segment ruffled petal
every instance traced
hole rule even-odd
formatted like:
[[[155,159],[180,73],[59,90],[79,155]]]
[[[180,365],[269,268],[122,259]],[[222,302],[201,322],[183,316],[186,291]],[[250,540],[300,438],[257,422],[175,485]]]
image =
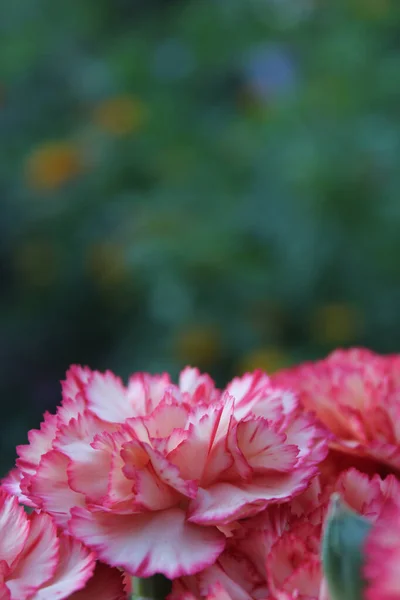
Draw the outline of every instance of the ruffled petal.
[[[294,600],[298,598],[302,598],[306,599],[313,598],[317,600],[319,596],[322,576],[321,569],[321,564],[318,555],[312,555],[307,557],[303,564],[296,569],[294,571],[286,580],[283,586],[283,590],[290,594],[290,597]]]
[[[85,396],[90,410],[100,419],[112,423],[120,423],[131,417],[135,416],[135,412],[130,400],[127,390],[123,385],[122,380],[109,371],[104,373],[94,372],[85,387]]]
[[[218,583],[211,587],[207,596],[207,600],[233,600],[232,596],[225,590],[221,584]],[[245,596],[240,597],[236,595],[235,599],[237,600],[241,600],[242,597],[244,600]],[[248,599],[251,596],[247,596]]]
[[[335,490],[340,493],[347,505],[360,514],[368,514],[370,506],[375,504],[382,496],[379,482],[380,478],[371,478],[355,469],[350,469],[341,474],[335,485]]]
[[[49,516],[44,513],[33,513],[30,518],[30,528],[29,535],[23,550],[12,567],[12,573],[8,579],[7,584],[13,600],[24,600],[29,598],[43,586],[54,574],[57,567],[59,556],[59,542],[55,525]]]
[[[185,406],[176,404],[171,404],[164,401],[159,404],[149,416],[143,418],[143,423],[147,430],[150,438],[166,438],[170,436],[174,429],[182,429],[185,427],[188,416],[188,410]]]
[[[244,376],[233,379],[225,391],[235,399],[235,408],[234,413],[236,420],[240,421],[249,415],[266,419],[275,422],[281,421],[289,414],[294,412],[298,407],[298,400],[294,393],[285,389],[279,389],[272,385],[269,377],[262,370],[257,370],[253,373],[246,373]]]
[[[34,475],[40,462],[42,456],[52,449],[52,445],[57,432],[58,420],[58,416],[49,413],[45,413],[44,420],[41,424],[39,430],[33,429],[29,431],[28,436],[29,444],[17,446],[17,452],[19,457],[17,460],[17,467],[26,475]]]
[[[22,507],[18,505],[17,498],[11,496],[3,490],[0,489],[0,558],[10,566],[21,553],[28,537],[30,527],[28,518]]]
[[[181,580],[175,580],[173,583],[173,588],[172,592],[168,595],[166,600],[197,600],[200,598],[199,594],[192,593],[192,592],[183,588],[181,584]]]
[[[115,431],[116,427],[105,422],[86,411],[72,419],[66,424],[60,424],[52,447],[61,452],[73,460],[79,459],[81,453],[85,446],[88,446],[97,434],[101,434],[106,431],[111,432]]]
[[[296,465],[299,452],[298,446],[293,444],[286,443],[286,434],[276,432],[273,428],[271,422],[262,419],[240,422],[237,426],[237,440],[238,446],[245,457],[251,469],[259,472],[272,471],[288,472]]]
[[[209,375],[200,373],[200,372],[197,368],[187,367],[181,371],[179,378],[179,388],[183,394],[185,399],[190,399],[190,405],[208,404],[211,402],[215,402],[218,400],[220,393],[215,387],[214,382]]]
[[[88,382],[93,372],[88,367],[84,367],[77,365],[71,365],[69,369],[66,374],[66,380],[61,382],[62,389],[63,401],[67,399],[76,400],[77,396],[81,394],[84,390],[85,386]]]
[[[187,577],[183,577],[178,579],[174,579],[172,583],[172,589],[171,593],[167,596],[167,600],[181,600],[184,598],[188,600],[196,600],[200,597],[200,593],[198,583],[198,578],[195,576],[191,576]]]
[[[169,375],[165,373],[161,375],[150,375],[146,373],[136,373],[130,377],[128,384],[127,391],[130,402],[133,408],[132,416],[144,416],[150,414],[163,398],[167,388],[172,385]]]
[[[87,410],[86,401],[83,392],[77,394],[77,396],[73,399],[66,397],[63,398],[62,403],[57,410],[57,416],[58,416],[60,425],[64,424],[67,425],[72,419],[76,419]]]
[[[70,509],[75,506],[85,506],[85,497],[81,494],[73,491],[69,485],[67,473],[69,463],[69,459],[58,451],[53,450],[44,455],[42,459],[36,475],[31,484],[31,494],[41,502],[44,509],[51,514],[59,526],[66,528],[70,517]]]
[[[381,516],[372,528],[367,540],[364,548],[365,562],[364,574],[367,582],[365,593],[366,600],[397,600],[400,596],[400,573],[399,569],[400,559],[400,548],[399,544],[400,534],[400,509],[398,505],[393,502],[388,502],[384,508]]]
[[[172,463],[178,467],[181,474],[185,478],[190,478],[198,481],[202,481],[207,467],[209,471],[212,463],[215,476],[219,472],[225,471],[232,463],[232,456],[226,451],[225,442],[217,456],[214,449],[218,429],[225,411],[223,406],[218,405],[203,410],[199,410],[190,416],[190,422],[187,433],[187,437],[176,449],[169,453],[168,458]]]
[[[290,533],[286,533],[276,541],[268,557],[266,567],[269,586],[274,590],[282,589],[285,582],[302,563],[306,560],[309,553],[305,541]]]
[[[249,483],[216,483],[207,489],[199,488],[197,497],[189,505],[189,522],[210,525],[225,524],[237,519],[254,515],[261,511],[269,504],[290,500],[306,488],[310,480],[317,472],[316,467],[298,469],[289,474],[263,475],[256,477]]]
[[[53,446],[71,460],[68,469],[68,479],[72,490],[84,494],[88,501],[95,502],[107,494],[108,476],[111,466],[113,447],[110,443],[101,445],[90,443],[99,433],[103,434],[105,429],[109,429],[109,426],[92,415],[85,413],[70,421],[68,425],[61,427]]]
[[[324,460],[328,452],[328,446],[327,441],[329,440],[330,434],[316,422],[314,417],[308,414],[303,413],[290,420],[282,431],[286,434],[286,443],[296,445],[298,449],[298,464],[304,460],[304,459],[315,464]]]
[[[32,600],[62,600],[66,598],[75,598],[74,592],[85,587],[86,582],[91,578],[95,567],[95,556],[90,552],[78,541],[67,535],[63,535],[59,537],[60,545],[59,560],[55,571],[52,578],[37,592]],[[103,580],[104,590],[107,590],[105,583]],[[83,596],[89,600],[90,596]]]
[[[11,595],[11,594],[5,583],[1,583],[0,586],[0,600],[12,600]]]
[[[261,394],[270,389],[270,380],[266,373],[260,370],[256,370],[254,373],[247,373],[240,377],[235,378],[226,386],[226,392],[235,399],[235,407],[236,417],[238,420],[251,413],[253,407],[259,400]]]
[[[124,588],[123,574],[118,569],[107,566],[102,563],[98,562],[93,575],[83,589],[68,596],[68,600],[128,600],[129,597]]]
[[[1,482],[2,488],[12,495],[17,497],[20,503],[33,508],[37,507],[36,503],[34,502],[23,493],[21,489],[21,485],[23,474],[19,469],[16,468],[11,470],[5,478],[3,478]]]
[[[149,444],[132,441],[124,444],[122,453],[121,454],[124,459],[125,463],[124,471],[127,476],[135,478],[137,471],[150,463],[159,481],[169,486],[181,494],[190,498],[195,498],[197,491],[197,483],[193,480],[187,480],[182,477],[179,469],[159,452],[151,447]],[[140,464],[137,463],[140,459]]]
[[[147,577],[157,573],[162,573],[170,579],[197,572],[214,563],[225,547],[225,537],[215,528],[199,527],[186,522],[184,512],[176,507],[165,511],[133,515],[116,515],[97,512],[92,513],[83,509],[73,509],[70,527],[74,535],[96,551],[100,559],[109,564],[121,567],[133,575]]]
[[[129,442],[121,452],[121,456],[116,456],[116,468],[112,470],[110,482],[111,483],[109,496],[111,500],[121,498],[132,498],[130,512],[133,512],[133,507],[137,507],[139,513],[143,510],[157,511],[172,507],[180,502],[180,494],[166,483],[160,479],[158,475],[152,467],[147,453],[143,450],[141,446],[134,442]],[[118,465],[118,461],[123,460],[125,465]],[[123,475],[126,473],[128,479]]]
[[[203,596],[208,596],[216,586],[222,586],[223,590],[236,600],[252,600],[257,597],[265,597],[260,595],[261,588],[267,597],[267,593],[264,576],[259,573],[249,559],[240,551],[240,545],[234,548],[230,547],[219,557],[217,563],[195,576],[198,581],[200,590]]]

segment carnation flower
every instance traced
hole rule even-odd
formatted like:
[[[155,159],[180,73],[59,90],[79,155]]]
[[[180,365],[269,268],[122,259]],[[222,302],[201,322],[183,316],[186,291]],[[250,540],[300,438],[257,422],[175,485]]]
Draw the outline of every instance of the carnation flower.
[[[364,573],[367,585],[365,592],[365,600],[397,600],[400,596],[400,574],[399,570],[400,558],[400,507],[397,499],[387,503],[377,521],[370,532],[364,548],[365,564]]]
[[[323,525],[327,513],[330,494],[335,491],[340,493],[347,505],[374,521],[379,518],[386,503],[400,496],[400,484],[392,474],[383,480],[377,475],[371,478],[355,469],[351,469],[341,475],[335,483],[326,489],[322,489],[318,477],[314,479],[308,489],[290,502],[269,507],[262,513],[240,524],[233,537],[229,539],[225,549],[214,565],[193,576],[180,578],[175,581],[169,600],[182,600],[187,594],[187,600],[211,599],[222,600],[263,600],[268,597],[277,600],[320,600],[326,593],[320,559],[320,548]],[[379,600],[371,597],[367,600]]]
[[[302,403],[306,409],[315,413],[319,419],[335,436],[329,445],[335,453],[330,462],[330,467],[342,469],[347,463],[372,472],[379,469],[378,463],[391,469],[400,470],[400,356],[381,356],[367,350],[354,348],[349,350],[337,350],[323,360],[313,363],[306,363],[295,368],[280,372],[273,379],[276,384],[291,387],[300,393]]]
[[[86,549],[80,542],[65,534],[58,535],[55,525],[49,515],[35,512],[27,515],[16,499],[4,490],[0,490],[0,600],[49,600],[69,598],[71,600],[123,600],[127,597],[123,589],[122,575],[118,570],[102,564],[96,564],[94,554]]]
[[[311,416],[303,413],[294,394],[272,385],[268,377],[259,371],[233,380],[223,392],[217,391],[210,377],[188,367],[180,374],[179,385],[173,385],[167,375],[134,374],[126,387],[111,372],[101,373],[72,366],[63,385],[63,399],[56,415],[46,415],[40,430],[29,432],[30,445],[18,447],[17,470],[11,473],[4,484],[23,501],[51,513],[58,525],[93,549],[101,560],[137,576],[146,577],[158,572],[171,579],[197,572],[213,564],[222,552],[238,521],[255,515],[271,504],[287,501],[304,490],[317,470],[317,464],[327,455],[326,434]]]

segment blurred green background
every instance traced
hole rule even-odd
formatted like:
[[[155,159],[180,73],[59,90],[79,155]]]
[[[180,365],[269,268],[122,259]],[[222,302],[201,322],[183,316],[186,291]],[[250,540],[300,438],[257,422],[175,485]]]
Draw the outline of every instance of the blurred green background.
[[[0,468],[3,473],[13,464],[15,444],[25,442],[27,429],[38,426],[42,412],[60,402],[59,383],[70,363],[78,362],[100,369],[111,368],[124,377],[134,370],[171,371],[174,375],[188,362],[210,371],[220,385],[236,373],[259,367],[272,371],[302,359],[321,356],[337,345],[363,344],[383,352],[400,350],[400,3],[394,0],[95,0],[13,0],[2,7],[0,17],[0,200],[1,204],[0,249],[1,302],[0,379],[2,410]]]

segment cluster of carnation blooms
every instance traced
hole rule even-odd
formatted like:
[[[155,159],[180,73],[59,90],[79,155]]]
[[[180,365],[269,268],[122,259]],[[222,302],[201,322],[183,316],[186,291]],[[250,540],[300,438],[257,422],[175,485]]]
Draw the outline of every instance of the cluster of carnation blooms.
[[[216,388],[211,378],[192,367],[182,370],[177,385],[166,375],[134,374],[125,386],[112,372],[102,373],[73,365],[62,385],[62,401],[55,414],[45,414],[40,429],[28,432],[29,444],[17,447],[17,465],[3,481],[0,496],[0,600],[123,600],[129,598],[131,577],[147,578],[160,573],[173,582],[169,600],[331,600],[321,564],[321,543],[330,497],[336,491],[347,505],[373,524],[364,547],[365,600],[394,600],[400,597],[400,432],[400,356],[380,356],[364,349],[337,350],[324,360],[306,364],[269,376],[259,370],[233,379],[223,391]]]

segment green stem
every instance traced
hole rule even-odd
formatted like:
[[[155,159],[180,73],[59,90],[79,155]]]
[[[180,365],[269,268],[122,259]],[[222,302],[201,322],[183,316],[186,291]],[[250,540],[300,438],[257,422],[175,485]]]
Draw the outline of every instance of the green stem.
[[[148,578],[138,578],[134,577],[132,580],[133,588],[133,600],[165,600],[172,589],[172,582],[162,575],[158,574]]]

